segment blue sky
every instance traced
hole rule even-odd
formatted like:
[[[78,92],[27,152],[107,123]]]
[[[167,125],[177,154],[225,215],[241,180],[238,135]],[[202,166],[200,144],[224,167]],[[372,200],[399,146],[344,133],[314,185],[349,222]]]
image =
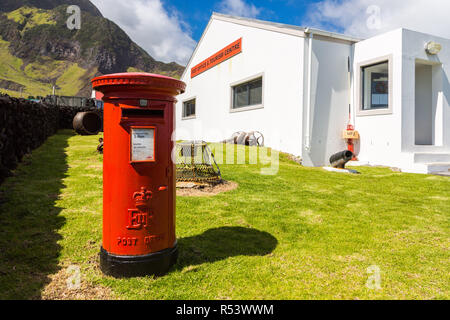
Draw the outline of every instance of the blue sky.
[[[313,3],[321,2],[318,0],[269,0],[258,1],[250,2],[260,11],[254,18],[271,21],[302,26],[308,22],[308,11]],[[199,40],[208,22],[213,11],[220,12],[225,11],[220,1],[211,1],[193,0],[189,1],[177,0],[163,1],[165,7],[169,10],[175,9],[180,12],[182,17],[189,25],[191,29],[193,39],[197,41]]]
[[[100,10],[105,17],[115,22],[139,45],[157,60],[165,62],[176,62],[182,65],[187,63],[213,12],[218,12],[301,26],[313,27],[345,34],[361,38],[366,38],[401,27],[435,35],[450,38],[450,20],[448,16],[450,9],[450,0],[257,0],[118,0],[91,0]]]

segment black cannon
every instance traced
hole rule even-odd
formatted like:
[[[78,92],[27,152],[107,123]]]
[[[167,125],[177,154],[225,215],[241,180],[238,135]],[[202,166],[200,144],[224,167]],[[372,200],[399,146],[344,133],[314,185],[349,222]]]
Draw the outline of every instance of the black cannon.
[[[88,112],[81,112],[77,113],[73,120],[73,127],[76,132],[81,135],[97,135],[101,131],[102,127],[102,120],[99,114],[95,112],[90,111]]]
[[[329,160],[332,167],[337,168],[344,169],[346,164],[351,160],[352,160],[354,156],[353,152],[347,150],[335,154],[330,157],[330,160]]]

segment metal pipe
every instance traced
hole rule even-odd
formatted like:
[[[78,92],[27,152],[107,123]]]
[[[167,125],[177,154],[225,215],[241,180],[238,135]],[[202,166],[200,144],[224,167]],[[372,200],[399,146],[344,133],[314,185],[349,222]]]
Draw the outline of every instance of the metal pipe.
[[[306,121],[305,144],[305,150],[310,153],[311,147],[311,138],[310,134],[311,128],[311,98],[312,92],[311,94],[312,88],[312,64],[313,42],[313,32],[309,32],[311,31],[308,27],[305,31],[308,35],[309,42],[308,65],[307,93],[306,112]]]
[[[95,112],[80,112],[76,114],[73,120],[73,127],[76,132],[81,135],[97,135],[100,131],[102,127],[102,122],[100,116]]]
[[[352,159],[354,155],[353,152],[349,151],[350,150],[346,150],[335,154],[330,157],[330,160],[329,160],[332,167],[337,168],[344,169],[346,164]]]

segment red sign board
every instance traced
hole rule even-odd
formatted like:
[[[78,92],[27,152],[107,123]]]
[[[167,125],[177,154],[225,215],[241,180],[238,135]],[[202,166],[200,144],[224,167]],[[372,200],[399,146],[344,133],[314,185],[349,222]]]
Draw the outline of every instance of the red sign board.
[[[242,52],[242,37],[236,41],[221,50],[207,59],[203,61],[191,69],[191,79],[202,73],[227,60],[228,59]]]

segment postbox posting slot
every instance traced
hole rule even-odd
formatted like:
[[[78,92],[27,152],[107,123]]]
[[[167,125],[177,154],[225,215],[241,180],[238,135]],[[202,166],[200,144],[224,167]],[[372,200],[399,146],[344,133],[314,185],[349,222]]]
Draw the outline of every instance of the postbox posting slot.
[[[131,126],[130,143],[130,163],[143,163],[156,162],[156,136],[157,134],[156,127],[152,126]]]
[[[164,110],[154,109],[140,109],[122,108],[122,118],[136,118],[145,117],[160,118],[164,118]]]

